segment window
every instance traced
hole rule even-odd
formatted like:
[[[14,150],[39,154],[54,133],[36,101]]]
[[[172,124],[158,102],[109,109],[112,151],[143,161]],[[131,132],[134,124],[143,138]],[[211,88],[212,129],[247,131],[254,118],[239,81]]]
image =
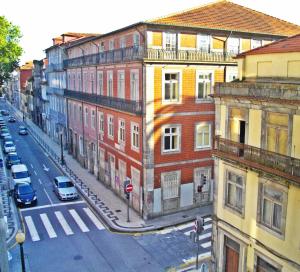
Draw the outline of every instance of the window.
[[[78,91],[81,91],[82,89],[81,75],[80,73],[77,74],[78,80]]]
[[[140,41],[140,37],[138,33],[135,33],[133,36],[133,47],[139,47]]]
[[[139,125],[135,123],[132,122],[131,125],[131,145],[132,149],[138,151],[139,149]]]
[[[98,71],[98,94],[102,95],[104,94],[103,91],[103,73],[102,71]]]
[[[165,152],[175,152],[180,151],[180,134],[181,134],[179,125],[171,125],[169,126],[163,127],[163,131],[162,136],[163,137],[162,142],[162,151]]]
[[[88,82],[87,77],[88,79],[87,73],[84,73],[83,80],[83,91],[86,92],[87,92],[88,86]]]
[[[79,118],[80,122],[84,121],[81,119],[83,118],[82,113],[82,108],[83,107],[79,106]]]
[[[244,178],[241,176],[229,170],[227,171],[226,172],[226,180],[225,201],[225,205],[230,208],[242,214],[244,210],[244,186],[245,188],[244,182]]]
[[[83,142],[83,137],[81,136],[79,136],[79,152],[82,157],[83,155],[83,149],[84,151]]]
[[[179,197],[179,193],[180,175],[180,171],[174,171],[170,172],[166,172],[161,174],[162,185],[163,193],[163,200],[166,200],[175,198]]]
[[[91,90],[92,95],[94,92],[94,80],[95,82],[94,77],[94,73],[91,73],[90,76]]]
[[[136,101],[140,100],[139,99],[139,75],[138,70],[132,70],[130,76],[130,88],[131,100]]]
[[[126,48],[126,37],[121,37],[120,40],[120,48]]]
[[[118,98],[120,98],[124,99],[125,97],[125,75],[124,71],[118,71]]]
[[[259,220],[261,224],[274,231],[280,234],[283,234],[284,226],[285,211],[286,207],[287,193],[274,186],[266,184],[260,183],[260,216]]]
[[[163,98],[164,102],[179,102],[180,97],[179,86],[179,73],[170,73],[168,72],[164,74],[164,87]]]
[[[213,72],[209,71],[197,71],[196,76],[196,100],[200,100],[209,97],[207,96],[212,94],[213,86]]]
[[[104,42],[100,42],[99,47],[99,51],[100,53],[104,52],[105,49]]]
[[[109,40],[109,50],[114,50],[114,40]]]
[[[176,34],[174,33],[164,33],[164,49],[172,51],[176,50]]]
[[[92,110],[91,121],[91,126],[94,130],[96,125],[95,110]]]
[[[262,40],[251,39],[251,49],[257,48],[262,46]]]
[[[119,119],[119,123],[118,138],[118,142],[121,144],[125,144],[125,121],[123,119]]]
[[[198,50],[204,51],[205,52],[209,52],[210,50],[210,41],[211,39],[209,35],[202,34],[198,34],[197,37],[197,44]]]
[[[112,115],[109,115],[107,116],[108,120],[108,137],[112,139],[114,138],[114,119]]]
[[[99,112],[99,132],[103,134],[104,132],[104,114],[103,112]]]
[[[209,168],[195,168],[194,171],[194,187],[195,193],[203,193],[208,193],[210,189],[210,175],[211,169]],[[201,190],[200,192],[199,191],[199,185]],[[209,200],[208,198],[207,200]]]
[[[198,123],[195,128],[196,132],[195,133],[196,137],[195,144],[196,149],[209,148],[211,147],[211,125],[206,123]]]
[[[111,97],[113,96],[113,71],[108,71],[107,74],[107,95]]]
[[[84,125],[87,126],[88,126],[88,108],[85,108],[84,122]]]
[[[240,42],[239,38],[228,38],[227,43],[227,48],[228,52],[234,54],[238,54],[239,52]]]
[[[254,271],[259,272],[279,272],[282,270],[278,268],[266,261],[262,258],[258,256],[257,255],[256,266],[256,270]]]

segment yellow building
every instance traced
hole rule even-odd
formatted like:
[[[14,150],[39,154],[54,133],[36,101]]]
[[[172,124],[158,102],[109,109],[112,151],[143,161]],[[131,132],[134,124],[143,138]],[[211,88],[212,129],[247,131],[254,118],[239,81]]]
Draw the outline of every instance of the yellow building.
[[[221,83],[216,85],[215,92],[216,116],[216,136],[214,156],[215,161],[214,219],[213,230],[213,261],[216,271],[240,272],[245,271],[289,272],[300,271],[300,35],[296,35],[238,55],[238,80],[230,83]]]

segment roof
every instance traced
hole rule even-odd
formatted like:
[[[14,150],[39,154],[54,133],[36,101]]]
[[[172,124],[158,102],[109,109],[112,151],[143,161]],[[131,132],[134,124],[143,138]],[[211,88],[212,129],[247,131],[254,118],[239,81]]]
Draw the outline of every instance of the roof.
[[[223,30],[265,34],[284,36],[291,36],[300,33],[300,26],[288,22],[237,4],[231,2],[226,0],[223,0],[203,5],[187,10],[151,20],[145,22],[159,24],[194,27]]]
[[[20,66],[20,70],[29,70],[33,69],[33,61],[29,61],[24,64],[25,65]]]
[[[70,178],[66,176],[59,176],[54,178],[59,182],[57,183],[64,182],[70,181]]]
[[[291,37],[285,38],[266,45],[261,47],[250,50],[242,53],[236,56],[236,58],[242,58],[248,55],[268,54],[275,53],[284,53],[299,52],[300,54],[300,34],[298,34]]]
[[[13,172],[28,171],[27,166],[24,164],[17,164],[19,165],[14,165],[11,167],[12,171]]]

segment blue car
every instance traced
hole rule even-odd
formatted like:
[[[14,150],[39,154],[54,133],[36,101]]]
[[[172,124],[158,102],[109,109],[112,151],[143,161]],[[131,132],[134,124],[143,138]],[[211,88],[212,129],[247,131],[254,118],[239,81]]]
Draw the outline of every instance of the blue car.
[[[29,183],[18,183],[20,184],[16,184],[14,190],[14,198],[17,206],[23,206],[36,205],[37,203],[37,199],[35,191]]]

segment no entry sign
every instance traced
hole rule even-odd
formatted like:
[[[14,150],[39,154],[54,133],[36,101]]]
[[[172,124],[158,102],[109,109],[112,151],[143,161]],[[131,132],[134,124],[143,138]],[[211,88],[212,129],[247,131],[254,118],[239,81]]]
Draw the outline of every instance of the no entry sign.
[[[125,188],[125,191],[128,193],[132,192],[133,188],[133,185],[131,184],[127,184]]]

